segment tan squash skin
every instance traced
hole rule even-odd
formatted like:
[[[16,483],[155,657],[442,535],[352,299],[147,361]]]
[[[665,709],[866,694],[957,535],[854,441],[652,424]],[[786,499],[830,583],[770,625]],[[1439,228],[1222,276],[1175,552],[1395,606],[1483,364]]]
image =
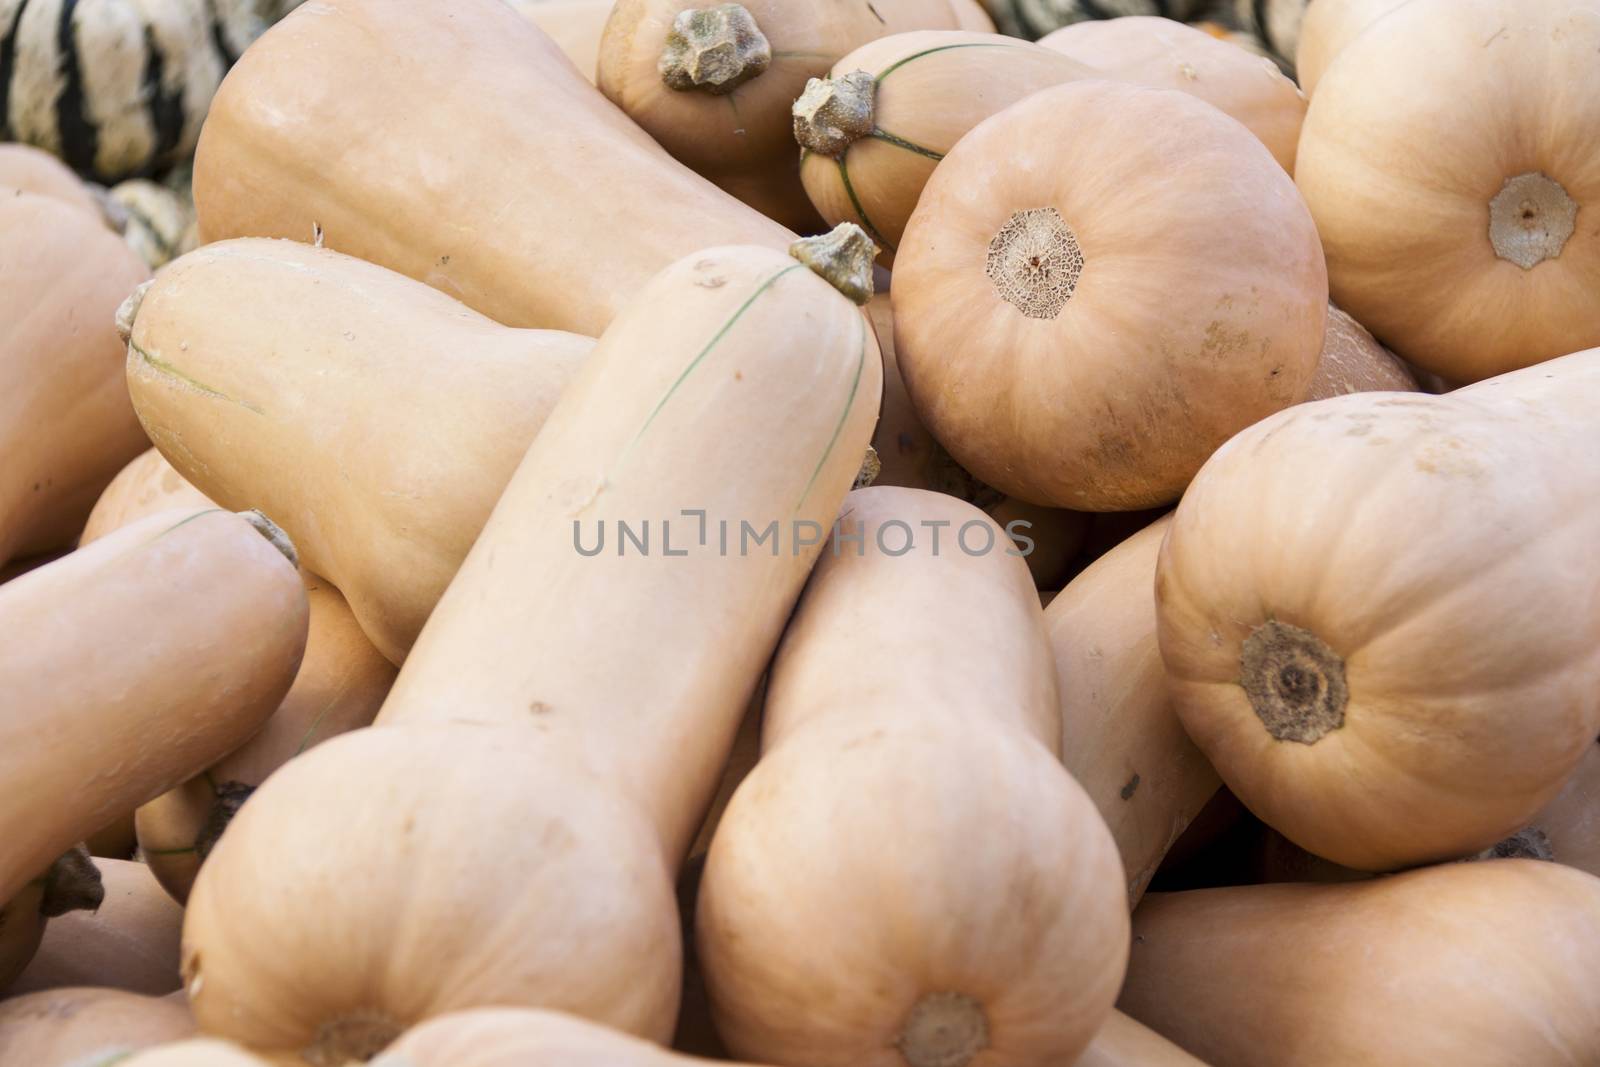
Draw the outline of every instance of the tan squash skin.
[[[1600,156],[1593,152],[1600,130],[1600,0],[1413,0],[1384,17],[1348,46],[1320,83],[1305,124],[1295,178],[1323,236],[1333,298],[1396,354],[1451,381],[1472,382],[1600,344],[1600,318],[1593,311],[1600,282]]]
[[[242,240],[202,248],[167,267],[138,303],[127,359],[127,388],[151,437],[177,470],[205,495],[227,507],[258,508],[273,516],[293,538],[307,569],[328,579],[344,594],[372,643],[399,664],[478,533],[527,446],[594,345],[590,338],[556,331],[508,330],[410,279],[350,257],[288,241]]]
[[[35,878],[9,900],[0,905],[0,993],[8,990],[13,980],[23,972],[35,956],[41,942],[48,921],[41,911],[44,889],[43,878]]]
[[[1230,888],[1148,896],[1134,917],[1134,943],[1120,1008],[1218,1067],[1343,1067],[1367,1063],[1399,1067],[1575,1067],[1600,1060],[1600,1007],[1593,993],[1600,984],[1600,879],[1559,865],[1525,859],[1441,866],[1350,885],[1285,885]]]
[[[406,663],[375,728],[337,739],[284,766],[251,799],[200,873],[185,929],[185,973],[196,1010],[207,1029],[262,1049],[369,1050],[404,1026],[434,1014],[493,1004],[560,1008],[663,1042],[672,1035],[682,966],[672,880],[710,801],[746,705],[819,548],[791,551],[717,552],[717,520],[830,523],[862,462],[881,392],[880,357],[863,314],[828,284],[784,254],[750,246],[704,250],[664,271],[614,323],[552,413]],[[637,525],[654,518],[653,555],[578,554],[573,519],[590,547],[603,520],[613,546],[619,519]],[[709,543],[700,547],[682,508],[706,509]],[[690,556],[665,560],[659,521],[672,518],[672,550]],[[332,833],[318,812],[339,811],[347,832]],[[307,881],[345,888],[328,894],[302,892]],[[306,953],[327,962],[312,975],[300,963]],[[619,658],[593,656],[603,644]]]
[[[316,224],[329,247],[422,280],[506,326],[557,328],[595,337],[650,277],[678,258],[708,246],[740,242],[785,249],[794,236],[679,165],[592,88],[548,37],[499,0],[393,4],[387,0],[327,0],[300,7],[253,45],[224,81],[207,117],[195,162],[195,193],[203,241],[245,236],[287,237],[311,243]]]
[[[1112,1011],[1084,1053],[1075,1063],[1073,1067],[1206,1067],[1202,1062],[1147,1027],[1119,1011]]]
[[[1055,31],[1040,39],[1040,45],[1060,52],[1116,80],[1187,92],[1207,102],[1247,126],[1267,147],[1286,172],[1293,174],[1299,134],[1308,100],[1272,59],[1255,55],[1203,31],[1166,18],[1139,16],[1081,22]]]
[[[180,989],[179,950],[183,911],[163,890],[145,865],[134,861],[97,859],[105,897],[97,911],[75,911],[51,920],[35,958],[6,992],[11,995],[62,987],[94,985],[154,996],[167,994]]]
[[[917,418],[897,365],[894,347],[892,313],[888,293],[878,293],[869,302],[868,313],[883,352],[884,388],[881,410],[872,443],[882,466],[873,484],[926,489],[948,493],[982,506],[1002,528],[1013,527],[1033,544],[1018,541],[1019,549],[1029,550],[1026,560],[1039,589],[1056,589],[1065,583],[1070,564],[1083,546],[1090,520],[1083,513],[1034,505],[1002,495],[976,481],[949,458]]]
[[[950,0],[956,19],[956,29],[981,33],[993,33],[997,32],[994,22],[979,0]]]
[[[263,1059],[228,1043],[211,1039],[197,1038],[192,1040],[163,1045],[145,1050],[125,1060],[117,1061],[115,1067],[267,1067],[281,1062],[285,1067],[301,1067],[304,1061]]]
[[[175,900],[186,901],[200,867],[236,806],[285,762],[327,739],[371,724],[398,673],[365,636],[338,589],[308,574],[304,576],[309,609],[308,648],[290,691],[259,733],[200,775],[140,807],[135,818],[140,847],[155,876]]]
[[[183,1003],[111,989],[77,987],[48,990],[0,1001],[0,1064],[4,1067],[99,1067],[102,1063],[124,1063],[121,1057],[135,1050],[189,1037],[195,1032],[194,1020]]]
[[[132,812],[127,812],[108,823],[99,830],[86,835],[85,842],[92,856],[113,859],[131,859],[137,845]]]
[[[96,502],[79,538],[79,545],[86,545],[151,514],[176,508],[200,509],[217,507],[215,503],[192,485],[172,467],[156,448],[150,448],[133,460],[115,476]]]
[[[861,556],[847,543],[821,560],[773,661],[761,760],[735,794],[713,840],[700,891],[695,935],[717,1027],[733,1056],[753,1062],[874,1067],[955,1067],[1070,1063],[1087,1045],[1114,1001],[1126,957],[1126,900],[1114,843],[1085,793],[1059,765],[1055,677],[1036,592],[1020,559],[1001,550],[974,557],[956,548],[957,531],[971,522],[1005,546],[1004,532],[977,509],[955,498],[920,490],[874,486],[847,497],[842,523],[867,539]],[[889,556],[877,541],[892,520],[919,532],[909,553]],[[937,554],[924,522],[950,522]]]
[[[141,261],[98,220],[79,209],[43,195],[0,195],[0,324],[0,456],[0,562],[71,546],[98,494],[122,466],[146,446],[120,377],[121,351],[113,321],[118,304],[149,274]]]
[[[554,1012],[503,1008],[490,1008],[441,1016],[413,1028],[372,1062],[372,1067],[527,1067],[532,1064],[559,1064],[563,1067],[689,1067],[719,1062],[678,1054],[641,1040],[572,1016]]]
[[[879,260],[891,265],[917,200],[940,159],[974,126],[1012,104],[1043,89],[1095,75],[1086,64],[1028,42],[991,33],[928,30],[897,34],[867,43],[840,59],[831,69],[832,92],[858,101],[872,127],[852,130],[842,137],[832,104],[814,122],[806,99],[795,103],[794,137],[802,144],[801,177],[812,203],[828,222],[857,221],[884,248]],[[860,70],[874,77],[866,91],[844,80]],[[807,87],[808,99],[822,87]]]
[[[611,0],[509,0],[513,8],[548,35],[587,80],[595,81],[602,34],[613,5]]]
[[[243,516],[217,511],[189,513],[179,510],[155,515],[0,588],[0,630],[19,636],[0,647],[0,687],[9,695],[0,724],[0,778],[14,794],[39,798],[39,802],[0,810],[0,899],[6,899],[85,833],[197,773],[248,739],[280,703],[298,667],[307,635],[307,603],[296,567]]]
[[[1130,904],[1135,906],[1171,846],[1221,786],[1217,773],[1189,739],[1168,698],[1166,674],[1157,645],[1153,591],[1157,557],[1170,520],[1162,519],[1119,545],[1079,574],[1048,606],[1045,616],[1058,673],[1063,761],[1090,796],[1110,828],[1122,858]]]
[[[1404,4],[1409,0],[1314,0],[1308,7],[1301,25],[1296,51],[1296,76],[1304,93],[1310,98],[1321,78],[1338,54],[1376,21]]]
[[[73,171],[52,154],[29,145],[14,143],[0,144],[0,197],[13,195],[12,190],[48,197],[77,208],[104,226],[104,215],[99,203]]]
[[[800,184],[789,109],[811,78],[825,76],[835,61],[863,43],[890,34],[919,29],[955,29],[961,24],[949,0],[805,0],[745,0],[741,5],[767,41],[771,64],[727,93],[715,94],[703,88],[673,89],[664,82],[660,64],[675,19],[683,11],[718,6],[705,0],[618,0],[602,41],[597,84],[605,95],[676,158],[766,214],[802,232],[818,228],[818,218]]]
[[[1313,401],[1359,392],[1418,392],[1421,387],[1405,364],[1375,340],[1365,328],[1336,306],[1330,304],[1323,350],[1306,400]]]
[[[1304,397],[1321,349],[1327,305],[1324,265],[1315,229],[1289,178],[1248,130],[1187,94],[1092,80],[1045,89],[979,125],[942,161],[922,195],[898,255],[892,296],[900,367],[922,421],[960,464],[997,489],[1030,502],[1091,511],[1138,510],[1174,500],[1210,452],[1243,427]]]
[[[1593,349],[1445,395],[1363,393],[1294,408],[1241,433],[1213,458],[1184,497],[1163,548],[1158,571],[1159,639],[1179,714],[1188,732],[1240,799],[1260,817],[1306,850],[1346,866],[1380,871],[1476,853],[1519,829],[1553,798],[1600,733],[1600,602],[1591,579],[1574,574],[1572,561],[1591,558],[1600,516],[1587,479],[1600,439],[1592,408],[1600,394],[1600,350]],[[1439,530],[1469,531],[1442,539]]]

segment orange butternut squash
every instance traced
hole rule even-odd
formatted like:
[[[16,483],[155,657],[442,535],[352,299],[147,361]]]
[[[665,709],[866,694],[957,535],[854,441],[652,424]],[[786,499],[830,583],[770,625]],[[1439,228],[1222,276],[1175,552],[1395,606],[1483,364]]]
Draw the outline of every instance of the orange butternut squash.
[[[22,1067],[78,1067],[121,1062],[126,1056],[141,1049],[189,1037],[195,1032],[194,1020],[183,1003],[111,989],[74,987],[41,991],[0,1001],[0,1063]]]
[[[158,449],[151,447],[134,459],[115,476],[96,502],[79,538],[79,545],[87,545],[125,526],[158,512],[178,508],[197,510],[216,507],[215,503],[193,486],[172,467]]]
[[[1600,319],[1593,311],[1593,294],[1600,285],[1600,231],[1589,220],[1600,208],[1600,161],[1590,149],[1600,138],[1600,0],[1415,0],[1382,17],[1348,46],[1321,81],[1305,122],[1295,177],[1323,238],[1333,299],[1398,355],[1453,382],[1472,382],[1600,344]]]
[[[1153,587],[1159,550],[1171,519],[1163,517],[1086,567],[1048,606],[1045,617],[1058,674],[1063,762],[1085,789],[1110,828],[1122,858],[1130,904],[1135,906],[1169,849],[1221,786],[1217,773],[1190,740],[1168,698],[1167,679],[1157,644]]]
[[[967,131],[1010,105],[1042,89],[1092,76],[1091,67],[1039,45],[990,33],[927,30],[894,34],[863,45],[834,63],[830,76],[810,81],[793,105],[793,133],[801,148],[800,176],[813,205],[830,224],[848,220],[862,225],[882,247],[881,260],[890,265],[903,238],[905,227],[934,168]]]
[[[1420,386],[1406,364],[1376,341],[1366,329],[1336,306],[1330,304],[1323,350],[1306,399],[1312,401],[1358,392],[1390,391],[1417,392]]]
[[[1293,174],[1300,129],[1306,112],[1307,98],[1272,60],[1168,18],[1139,16],[1102,20],[1088,20],[1053,31],[1038,42],[1095,69],[1100,76],[1152,87],[1181,91],[1196,96],[1242,123],[1257,136],[1286,171]]]
[[[784,225],[804,232],[817,228],[818,219],[800,183],[788,112],[810,78],[822,76],[842,56],[869,40],[913,29],[955,29],[961,24],[951,0],[816,0],[802,4],[781,0],[745,0],[741,3],[713,3],[708,0],[618,0],[602,41],[597,84],[605,95],[677,159]]]
[[[696,919],[697,948],[718,1030],[734,1056],[756,1062],[924,1067],[1070,1063],[1087,1045],[1114,1002],[1126,957],[1126,903],[1115,843],[1083,790],[1059,765],[1060,721],[1050,649],[1030,575],[993,521],[968,503],[927,491],[875,486],[852,493],[843,506],[841,547],[820,560],[774,660],[768,688],[762,759],[733,796],[707,854]],[[828,876],[797,880],[796,857]],[[862,635],[873,635],[874,654],[861,655]],[[860,554],[843,536],[861,537]]]
[[[1408,0],[1317,0],[1308,6],[1301,27],[1295,53],[1295,72],[1301,88],[1308,97],[1313,94],[1320,79],[1340,52],[1374,23]]]
[[[520,1009],[488,1008],[442,1016],[424,1023],[407,1032],[372,1063],[373,1067],[521,1067],[534,1063],[559,1063],[566,1067],[689,1067],[713,1062],[668,1051],[650,1043],[563,1013]]]
[[[203,769],[250,737],[283,698],[299,664],[306,638],[307,606],[300,580],[280,531],[259,517],[212,511],[160,513],[0,587],[0,629],[14,636],[0,649],[0,689],[8,694],[0,724],[0,779],[12,794],[35,799],[0,812],[0,900],[7,900],[81,836]]]
[[[681,257],[707,246],[743,242],[784,249],[794,236],[678,164],[588,84],[549,38],[500,0],[395,5],[384,0],[328,0],[299,7],[252,46],[228,75],[211,106],[195,161],[195,194],[202,241],[246,236],[291,238],[309,243],[318,232],[329,247],[425,281],[506,326],[555,328],[595,336],[650,277]]]
[[[49,196],[0,194],[0,329],[0,483],[0,562],[71,546],[101,488],[146,445],[120,377],[121,350],[113,323],[118,304],[149,272],[115,234],[86,212]]]
[[[374,728],[337,738],[284,766],[249,800],[203,868],[190,899],[183,958],[190,999],[205,1028],[258,1048],[366,1057],[421,1018],[484,1005],[556,1007],[661,1041],[673,1033],[682,963],[672,881],[713,794],[741,717],[813,560],[822,536],[862,463],[881,391],[880,360],[866,317],[833,287],[788,256],[751,245],[702,250],[665,270],[609,328],[535,440],[403,668]],[[312,975],[296,962],[301,949],[327,961]],[[686,508],[705,511],[704,544]],[[767,538],[740,546],[743,523]],[[303,891],[311,883],[346,887],[330,894]],[[341,832],[316,813],[339,810]],[[434,871],[419,895],[417,871]]]
[[[1600,535],[1600,514],[1585,481],[1600,441],[1592,411],[1600,390],[1600,350],[1591,350],[1442,396],[1376,393],[1346,396],[1288,410],[1239,434],[1213,458],[1180,503],[1158,567],[1159,640],[1177,709],[1187,731],[1238,797],[1263,820],[1308,851],[1346,866],[1379,871],[1476,853],[1519,829],[1556,795],[1600,731],[1600,601],[1571,569]]]
[[[1134,918],[1134,942],[1120,1008],[1217,1067],[1331,1067],[1362,1063],[1412,1067],[1447,1063],[1461,1067],[1543,1067],[1594,1062],[1600,1054],[1600,1010],[1592,994],[1600,980],[1600,880],[1569,868],[1529,859],[1440,866],[1355,884],[1255,886],[1148,895]]]
[[[348,256],[287,241],[241,240],[206,246],[170,265],[132,307],[126,387],[152,439],[184,479],[224,507],[259,508],[281,520],[308,568],[340,589],[374,646],[398,664],[483,525],[522,454],[594,343],[591,339],[557,331],[508,330],[412,280]]]
[[[1315,229],[1290,180],[1258,140],[1232,120],[1187,94],[1092,80],[1045,89],[978,125],[948,154],[924,190],[898,254],[892,296],[899,363],[920,418],[958,463],[995,488],[1030,502],[1084,510],[1138,510],[1174,500],[1211,451],[1244,426],[1303,398],[1321,350],[1327,306],[1326,275]]]
[[[71,986],[100,986],[153,996],[168,994],[182,988],[178,968],[183,909],[172,901],[143,862],[100,859],[95,861],[102,879],[103,899],[94,911],[74,911],[51,920],[35,957],[7,992],[13,994]]]
[[[880,414],[872,444],[882,466],[872,484],[930,489],[958,496],[981,507],[1013,537],[1040,589],[1056,589],[1065,583],[1070,564],[1084,544],[1089,522],[1087,515],[1063,509],[1042,507],[1006,497],[980,483],[959,467],[919,422],[900,373],[894,349],[892,313],[888,293],[875,294],[867,308],[883,353],[884,389]]]

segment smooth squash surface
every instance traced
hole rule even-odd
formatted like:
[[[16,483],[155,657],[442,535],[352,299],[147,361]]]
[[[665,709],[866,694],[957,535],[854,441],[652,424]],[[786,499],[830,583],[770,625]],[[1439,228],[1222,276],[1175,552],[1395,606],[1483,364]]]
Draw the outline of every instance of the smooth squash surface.
[[[12,1067],[78,1067],[114,1063],[140,1049],[190,1037],[195,1031],[194,1020],[184,1005],[169,999],[143,996],[118,990],[84,987],[45,990],[0,1001],[0,1062]]]
[[[245,236],[284,237],[311,243],[318,232],[327,246],[426,282],[507,326],[565,329],[594,337],[652,276],[681,256],[712,245],[747,242],[784,250],[794,236],[678,164],[589,84],[550,39],[501,0],[393,4],[384,0],[329,0],[301,6],[254,45],[223,82],[206,123],[195,162],[195,196],[203,241]]]
[[[676,1053],[630,1036],[562,1013],[501,1008],[454,1013],[424,1023],[407,1032],[372,1063],[372,1067],[524,1067],[536,1063],[558,1063],[565,1067],[689,1067],[713,1062]]]

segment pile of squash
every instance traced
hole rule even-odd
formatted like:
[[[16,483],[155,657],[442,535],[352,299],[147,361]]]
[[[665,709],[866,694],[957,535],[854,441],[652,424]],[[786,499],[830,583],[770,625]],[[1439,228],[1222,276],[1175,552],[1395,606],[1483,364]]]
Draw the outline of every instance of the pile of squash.
[[[1330,0],[1242,5],[1284,64],[1181,21],[1204,13],[1175,0],[1118,19],[1081,0],[351,0],[196,4],[213,57],[177,116],[193,120],[195,233],[138,255],[105,196],[38,148],[0,149],[0,785],[0,1067],[524,1067],[535,1064],[815,1067],[1573,1067],[1600,1059],[1600,0]],[[172,5],[55,5],[76,84],[50,84],[56,122],[122,84],[190,91],[151,64],[183,21]],[[67,161],[150,174],[154,148],[75,117]],[[50,4],[0,3],[0,92],[20,55]],[[89,19],[110,19],[154,49],[87,63]],[[0,95],[6,131],[42,129],[39,108]],[[184,133],[156,138],[185,174]]]

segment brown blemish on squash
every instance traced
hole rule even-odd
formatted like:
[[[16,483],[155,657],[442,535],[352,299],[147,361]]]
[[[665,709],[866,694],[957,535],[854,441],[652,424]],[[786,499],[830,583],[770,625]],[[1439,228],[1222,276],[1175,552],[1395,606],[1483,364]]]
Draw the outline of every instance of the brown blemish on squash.
[[[1120,791],[1121,800],[1130,801],[1141,781],[1140,774],[1134,773],[1129,781]]]
[[[1543,261],[1558,258],[1574,232],[1578,206],[1560,183],[1541,172],[1530,172],[1508,179],[1489,205],[1489,238],[1497,256],[1525,270],[1531,270]]]
[[[913,1007],[895,1043],[908,1067],[963,1067],[988,1046],[989,1038],[987,1018],[980,1003],[967,995],[953,992],[939,992],[923,995]]]
[[[1053,206],[1015,212],[990,241],[984,270],[1001,298],[1016,307],[1029,319],[1055,319],[1073,296],[1085,266],[1085,259],[1075,233]]]
[[[1328,733],[1341,727],[1349,697],[1344,663],[1322,640],[1307,630],[1274,620],[1257,627],[1244,644],[1241,656],[1241,685],[1259,719],[1276,740],[1314,744]]]
[[[725,95],[764,72],[772,62],[772,48],[753,16],[740,4],[730,3],[706,8],[692,8],[679,12],[674,21],[658,64],[658,69],[666,86],[678,91],[701,90],[712,95]]]
[[[359,1011],[322,1025],[313,1044],[302,1052],[303,1058],[314,1067],[344,1067],[352,1061],[363,1062],[370,1060],[400,1036],[405,1028],[384,1013],[375,1011]]]

